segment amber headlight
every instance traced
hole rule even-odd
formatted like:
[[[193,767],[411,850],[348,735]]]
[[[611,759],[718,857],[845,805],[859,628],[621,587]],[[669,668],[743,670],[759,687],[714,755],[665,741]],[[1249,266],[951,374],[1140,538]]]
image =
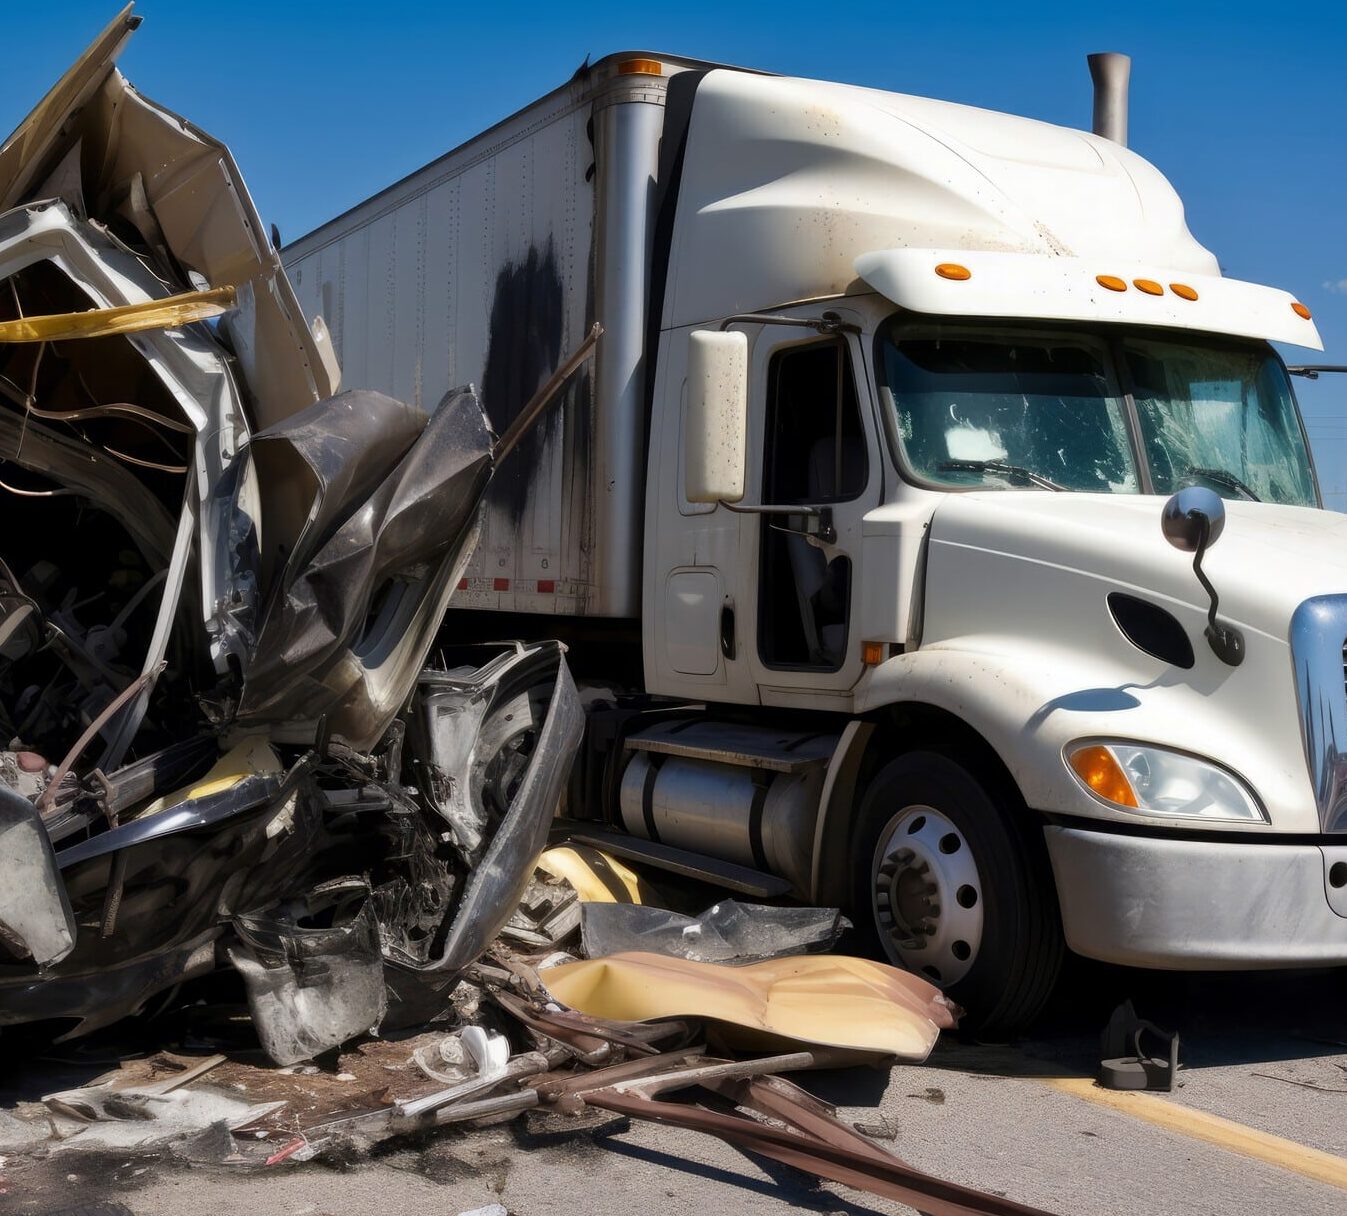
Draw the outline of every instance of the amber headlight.
[[[1104,743],[1092,742],[1074,745],[1067,749],[1068,766],[1087,791],[1113,806],[1149,815],[1247,822],[1268,822],[1267,817],[1250,790],[1233,774],[1207,761],[1163,748],[1119,742]]]

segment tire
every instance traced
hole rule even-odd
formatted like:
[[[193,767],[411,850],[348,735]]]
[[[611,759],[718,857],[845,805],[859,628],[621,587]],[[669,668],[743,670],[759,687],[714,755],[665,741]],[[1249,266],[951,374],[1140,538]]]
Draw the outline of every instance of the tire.
[[[503,818],[513,799],[533,753],[546,716],[553,690],[552,683],[542,683],[509,695],[507,690],[491,708],[482,726],[470,765],[468,780],[473,799],[493,828]]]
[[[1050,997],[1061,966],[1064,948],[1053,880],[1042,845],[1027,826],[1016,795],[991,786],[952,759],[934,751],[915,751],[896,758],[876,774],[865,793],[853,838],[853,921],[880,957],[932,980],[967,1011],[960,1027],[989,1036],[1008,1036],[1029,1025]]]

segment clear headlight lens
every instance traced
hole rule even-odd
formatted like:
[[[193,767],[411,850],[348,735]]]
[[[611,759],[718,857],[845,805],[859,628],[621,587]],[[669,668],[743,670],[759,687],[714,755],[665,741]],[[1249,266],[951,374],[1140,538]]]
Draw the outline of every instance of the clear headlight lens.
[[[1267,818],[1250,791],[1233,775],[1211,763],[1167,749],[1124,743],[1091,743],[1068,748],[1068,765],[1086,789],[1111,805],[1151,815],[1237,821],[1267,822]]]

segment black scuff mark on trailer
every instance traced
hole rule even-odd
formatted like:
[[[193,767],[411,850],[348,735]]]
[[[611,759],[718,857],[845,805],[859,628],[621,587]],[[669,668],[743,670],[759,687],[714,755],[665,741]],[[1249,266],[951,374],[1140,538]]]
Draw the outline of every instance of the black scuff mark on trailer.
[[[482,385],[483,405],[497,434],[503,434],[525,404],[560,361],[564,319],[563,290],[551,237],[542,248],[531,246],[523,260],[507,262],[498,270],[490,318],[487,356]],[[555,413],[542,421],[496,473],[489,493],[492,507],[506,510],[516,525],[522,520],[540,458],[558,425]]]

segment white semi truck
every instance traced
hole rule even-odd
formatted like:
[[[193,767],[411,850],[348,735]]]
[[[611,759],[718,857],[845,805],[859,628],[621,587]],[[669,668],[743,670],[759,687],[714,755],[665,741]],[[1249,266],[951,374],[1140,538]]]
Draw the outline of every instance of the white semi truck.
[[[1095,134],[917,97],[636,52],[604,58],[531,106],[287,247],[283,260],[309,319],[322,316],[350,386],[433,406],[454,385],[475,384],[498,431],[597,320],[604,328],[594,358],[546,429],[504,467],[449,617],[458,637],[562,638],[586,693],[589,724],[564,810],[571,831],[627,855],[757,895],[842,904],[891,960],[935,979],[987,1027],[1023,1024],[1048,997],[1066,946],[1090,958],[1154,968],[1258,968],[1347,963],[1347,520],[1323,510],[1302,422],[1276,342],[1321,347],[1309,310],[1284,291],[1230,279],[1187,229],[1179,196],[1152,165],[1125,147],[1125,59],[1097,58]]]

